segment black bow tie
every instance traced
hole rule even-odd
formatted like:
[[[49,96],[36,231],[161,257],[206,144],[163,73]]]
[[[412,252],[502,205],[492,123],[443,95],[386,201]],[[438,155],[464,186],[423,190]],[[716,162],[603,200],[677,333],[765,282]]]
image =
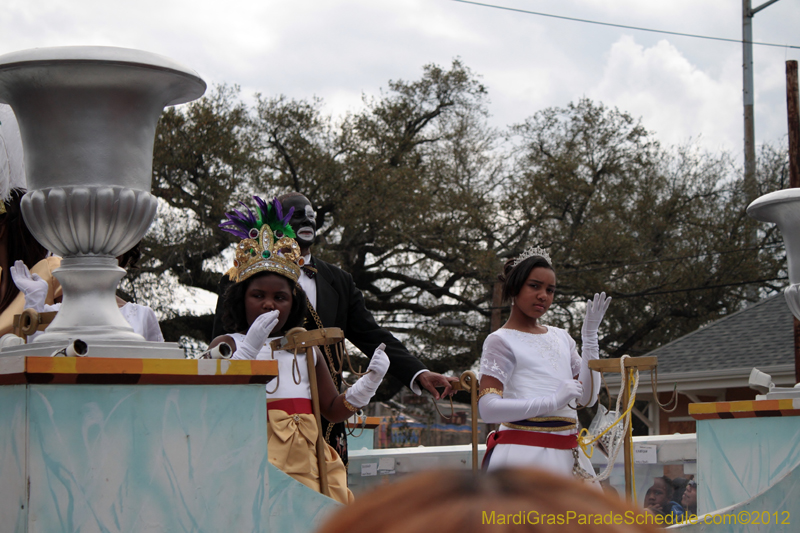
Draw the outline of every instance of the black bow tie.
[[[309,278],[312,279],[316,276],[317,272],[316,268],[309,264],[308,264],[301,267],[302,269]]]

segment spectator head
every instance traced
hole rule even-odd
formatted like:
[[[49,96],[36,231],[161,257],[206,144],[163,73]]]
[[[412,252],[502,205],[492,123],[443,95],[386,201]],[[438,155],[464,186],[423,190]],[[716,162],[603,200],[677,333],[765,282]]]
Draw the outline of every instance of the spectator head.
[[[691,513],[696,514],[697,510],[697,482],[693,479],[688,481],[684,492],[681,500],[681,504],[687,511]]]
[[[672,499],[674,492],[671,478],[664,476],[654,478],[654,483],[647,491],[645,496],[644,505],[646,507],[661,506],[662,509],[666,509],[668,504]]]
[[[599,489],[570,478],[535,469],[513,468],[476,475],[469,471],[435,471],[414,475],[371,491],[330,517],[316,533],[427,533],[431,531],[442,533],[545,532],[560,533],[573,530],[584,532],[642,533],[659,531],[654,526],[623,519],[621,524],[578,524],[577,516],[601,515],[629,517],[642,516],[639,511],[618,498],[608,496]],[[541,520],[546,514],[556,523],[560,516],[563,521],[559,524]],[[565,523],[567,517],[573,517],[570,524]]]

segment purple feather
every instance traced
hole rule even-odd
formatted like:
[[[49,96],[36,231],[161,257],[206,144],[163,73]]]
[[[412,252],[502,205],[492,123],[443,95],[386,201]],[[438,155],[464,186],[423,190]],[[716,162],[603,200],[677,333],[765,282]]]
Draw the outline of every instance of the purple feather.
[[[239,204],[245,209],[241,211],[233,208],[232,213],[225,213],[227,220],[218,225],[222,230],[232,234],[242,239],[249,238],[249,232],[251,228],[257,228],[260,219],[262,223],[267,223],[268,215],[272,208],[277,216],[277,220],[284,226],[287,226],[294,212],[294,207],[290,208],[286,214],[283,213],[283,208],[279,201],[275,198],[269,203],[265,202],[262,198],[254,195],[253,198],[256,202],[258,211],[260,211],[260,217],[257,216],[247,205],[240,201]]]
[[[234,225],[235,223],[230,221],[226,221],[218,225],[222,230],[232,234],[242,239],[249,238],[247,233],[234,228],[224,226],[230,225]]]
[[[254,195],[253,198],[256,202],[261,212],[262,221],[266,221],[268,210],[267,204],[264,200],[259,197]]]
[[[243,215],[237,211],[234,210],[237,215],[233,215],[229,213],[226,213],[226,216],[232,224],[234,224],[245,232],[249,230],[251,226],[247,222]]]
[[[277,219],[283,226],[287,225],[294,211],[294,207],[291,207],[285,217],[283,214],[283,209],[281,204],[276,197],[272,202],[273,205],[276,210]]]
[[[250,227],[255,227],[257,223],[257,220],[255,215],[249,207],[240,201],[239,203],[247,210],[247,216],[242,215],[242,219],[249,223],[250,223]]]

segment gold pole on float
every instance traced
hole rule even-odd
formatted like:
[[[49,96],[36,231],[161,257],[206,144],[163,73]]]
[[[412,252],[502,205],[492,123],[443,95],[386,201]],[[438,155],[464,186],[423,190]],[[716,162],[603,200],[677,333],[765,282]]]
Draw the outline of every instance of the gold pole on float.
[[[453,390],[458,391],[469,390],[471,398],[471,422],[472,444],[472,464],[473,472],[478,473],[478,419],[477,396],[478,380],[476,374],[471,371],[464,371],[460,377],[459,382],[452,383]]]
[[[293,351],[305,348],[313,412],[317,423],[318,435],[316,444],[317,460],[320,482],[320,493],[330,497],[328,486],[326,462],[325,458],[326,446],[322,426],[319,396],[314,363],[313,350],[315,346],[329,345],[344,341],[343,331],[339,328],[327,328],[307,331],[299,326],[288,331],[285,336],[270,343],[273,350],[282,350]]]
[[[624,458],[625,488],[626,498],[632,502],[632,461],[633,457],[632,442],[632,424],[629,424],[628,431],[624,438]],[[635,357],[626,358],[624,362],[625,369],[634,368],[640,371],[651,370],[651,371],[657,367],[657,357],[653,356],[647,356],[643,357]],[[620,358],[612,358],[610,359],[605,359],[589,361],[589,369],[601,372],[620,372]],[[627,410],[629,399],[629,385],[627,377],[627,371],[621,377],[619,394],[622,394],[622,409]],[[630,418],[631,414],[626,415]]]

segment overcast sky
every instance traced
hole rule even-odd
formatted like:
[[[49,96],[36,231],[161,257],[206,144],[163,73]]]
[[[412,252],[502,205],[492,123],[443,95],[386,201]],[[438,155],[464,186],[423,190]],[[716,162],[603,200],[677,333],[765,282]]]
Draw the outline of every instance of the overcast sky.
[[[375,94],[390,79],[417,80],[425,63],[447,65],[457,56],[482,78],[489,91],[493,125],[500,127],[519,122],[548,106],[563,106],[584,96],[632,113],[666,145],[697,138],[709,149],[726,148],[740,154],[742,142],[742,44],[721,42],[594,25],[472,5],[451,0],[226,0],[111,2],[107,0],[6,0],[0,14],[0,54],[35,47],[70,45],[107,45],[142,49],[171,57],[196,70],[209,83],[240,84],[243,96],[284,94],[294,98],[322,97],[332,114],[360,108],[362,93]],[[489,4],[610,23],[741,40],[741,2],[735,0],[485,0]],[[755,90],[756,142],[780,142],[786,134],[785,60],[800,60],[799,49],[755,46]],[[781,0],[754,16],[754,41],[800,46],[800,0]],[[752,0],[757,7],[767,0]]]
[[[243,98],[251,99],[254,93],[302,98],[322,97],[330,114],[360,109],[362,94],[376,94],[391,79],[417,80],[425,63],[447,66],[456,56],[482,78],[489,91],[492,124],[501,128],[520,121],[549,106],[563,106],[585,96],[636,115],[666,145],[698,138],[708,150],[727,149],[742,159],[742,43],[721,42],[594,25],[466,4],[450,0],[141,0],[134,2],[92,0],[5,0],[0,11],[0,54],[36,47],[75,45],[104,45],[141,49],[168,56],[197,71],[209,85],[220,83],[241,85]],[[741,2],[737,0],[484,0],[488,4],[608,23],[741,40]],[[756,142],[786,142],[785,61],[800,60],[799,49],[754,46]],[[754,41],[800,46],[800,0],[781,0],[755,15],[753,29]],[[201,304],[212,309],[216,298],[208,294]],[[767,0],[753,0],[756,7]]]

